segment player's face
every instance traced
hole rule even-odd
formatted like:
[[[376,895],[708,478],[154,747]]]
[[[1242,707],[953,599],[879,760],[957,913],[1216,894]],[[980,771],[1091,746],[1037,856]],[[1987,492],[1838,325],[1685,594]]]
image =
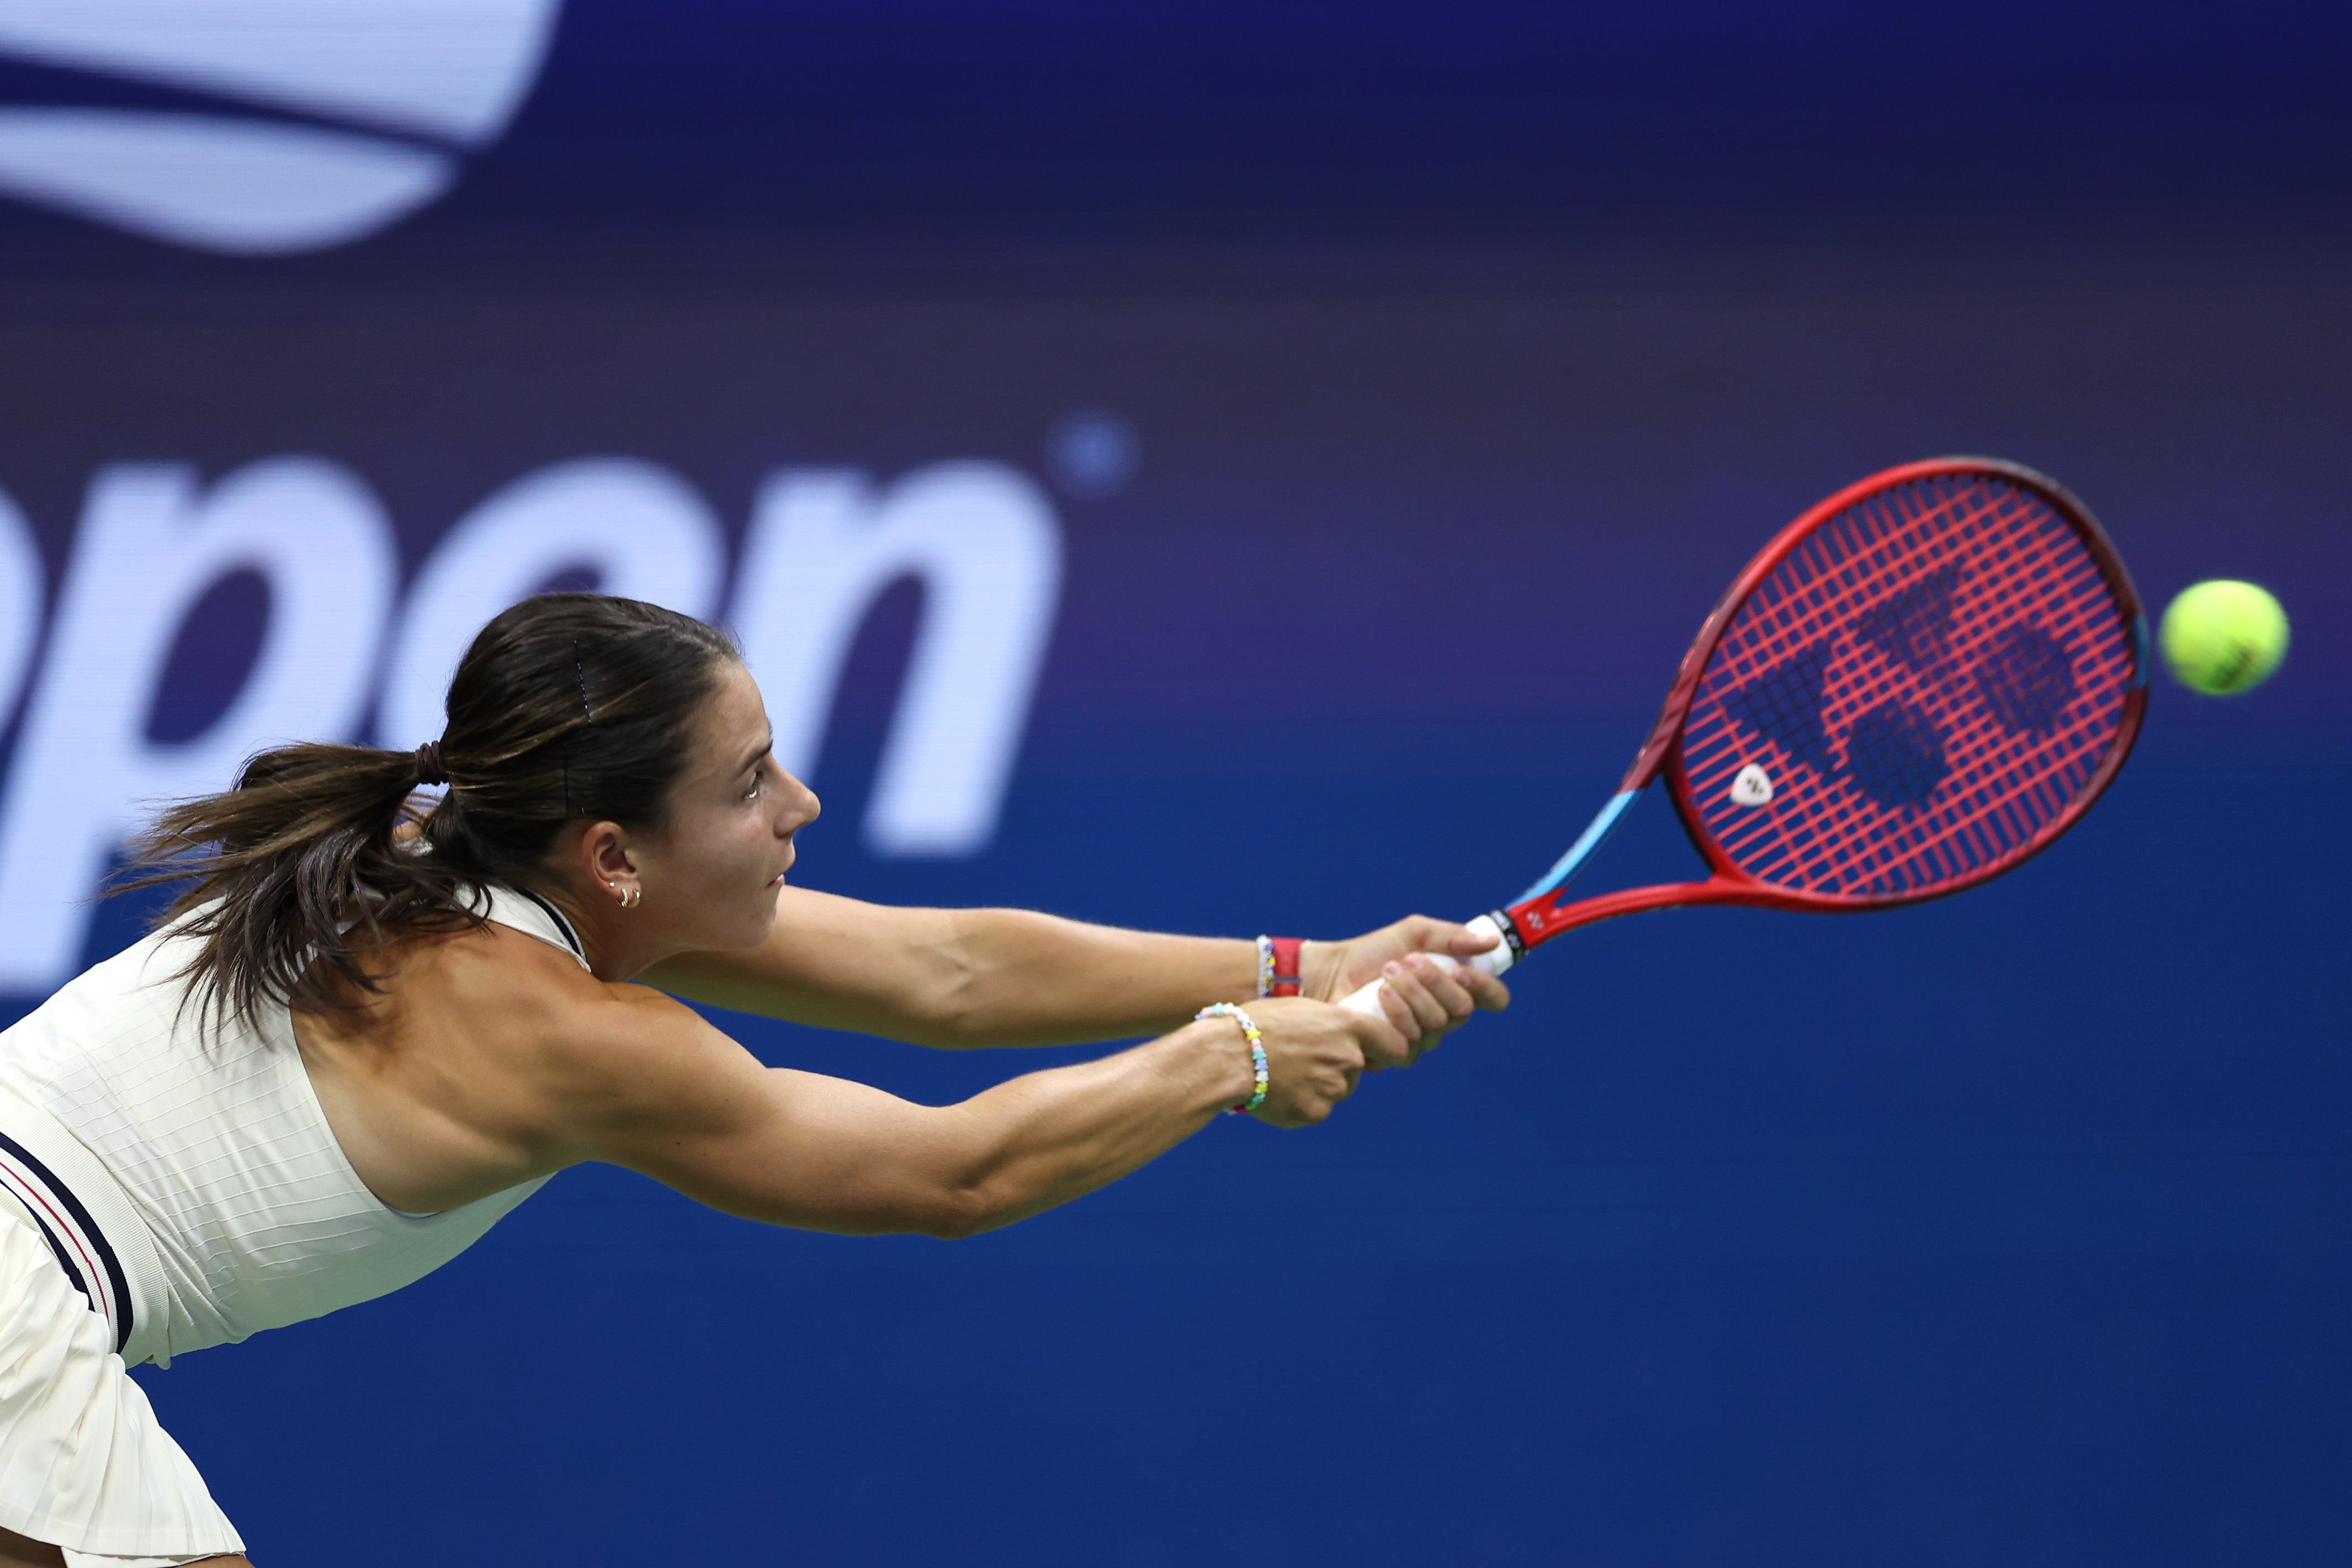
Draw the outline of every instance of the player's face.
[[[698,948],[719,950],[750,947],[767,938],[775,919],[776,897],[795,856],[794,833],[819,814],[820,803],[814,793],[777,764],[771,752],[769,724],[758,686],[743,665],[728,659],[691,731],[689,760],[673,789],[664,828],[641,841],[640,871],[645,903],[677,937]]]

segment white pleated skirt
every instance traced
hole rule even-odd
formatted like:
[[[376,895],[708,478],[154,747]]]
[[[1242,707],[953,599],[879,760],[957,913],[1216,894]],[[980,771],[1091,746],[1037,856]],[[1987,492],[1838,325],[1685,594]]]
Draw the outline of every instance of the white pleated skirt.
[[[151,1404],[115,1351],[106,1321],[76,1291],[25,1207],[0,1192],[0,1525],[35,1541],[58,1544],[74,1568],[143,1568],[244,1552],[243,1542],[215,1503],[193,1463],[156,1420]]]

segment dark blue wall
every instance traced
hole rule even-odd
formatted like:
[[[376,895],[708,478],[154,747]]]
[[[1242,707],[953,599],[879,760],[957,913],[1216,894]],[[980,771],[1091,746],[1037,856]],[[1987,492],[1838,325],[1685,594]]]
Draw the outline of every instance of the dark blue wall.
[[[440,207],[348,250],[268,262],[194,256],[26,211],[1,221],[0,471],[60,571],[90,474],[110,461],[168,456],[217,474],[278,452],[331,456],[384,497],[409,570],[483,494],[548,461],[622,451],[672,467],[737,531],[772,467],[991,457],[1053,480],[1047,433],[1074,408],[1113,411],[1141,441],[1132,482],[1100,498],[1056,490],[1068,578],[1003,826],[973,859],[877,859],[856,831],[916,605],[886,600],[852,662],[797,879],[887,901],[1018,904],[1162,929],[1345,935],[1412,909],[1462,915],[1516,891],[1574,834],[1622,771],[1696,622],[1757,543],[1820,495],[1900,459],[1995,452],[2055,474],[2100,513],[2154,603],[2208,574],[2268,581],[2296,620],[2284,673],[2230,704],[2158,687],[2140,753],[2096,813],[2042,861],[1970,897],[1853,922],[1725,911],[1654,915],[1580,934],[1517,975],[1518,1003],[1306,1134],[1225,1123],[1107,1194],[961,1245],[762,1232],[601,1168],[567,1173],[453,1267],[394,1298],[140,1375],[264,1563],[2335,1563],[2352,1544],[2352,1071],[2344,1055],[2339,798],[2352,761],[2347,420],[2352,418],[2343,13],[2109,6],[1583,8],[664,6],[582,2],[515,130]],[[1010,1053],[957,1057],[723,1018],[761,1056],[942,1101],[1035,1063]],[[1681,873],[1688,854],[1654,801],[1603,862],[1596,886]],[[254,607],[227,601],[173,689],[210,701]]]

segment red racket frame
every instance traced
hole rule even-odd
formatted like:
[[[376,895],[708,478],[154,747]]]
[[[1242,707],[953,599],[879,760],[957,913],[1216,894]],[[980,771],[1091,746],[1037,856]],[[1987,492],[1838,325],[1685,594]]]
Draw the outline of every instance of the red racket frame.
[[[1521,947],[1530,947],[1567,931],[1610,918],[1649,910],[1707,904],[1741,905],[1820,913],[1855,913],[1924,902],[1959,892],[2015,868],[2063,833],[2096,801],[2122,767],[2136,740],[2145,710],[2148,673],[2147,638],[2141,601],[2113,544],[2085,506],[2055,481],[2020,465],[1998,459],[1958,455],[1902,465],[1863,479],[1814,506],[1785,528],[1744,570],[1706,619],[1684,661],[1656,723],[1620,786],[1620,793],[1639,793],[1664,773],[1681,825],[1712,872],[1706,880],[1623,890],[1562,905],[1568,888],[1538,894],[1498,912],[1507,917]],[[2043,499],[2075,531],[2092,556],[2128,628],[2136,674],[2124,696],[2116,737],[2091,779],[2069,805],[2022,843],[1967,876],[1924,891],[1864,895],[1808,893],[1769,884],[1738,867],[1702,825],[1683,758],[1683,727],[1703,674],[1734,617],[1758,586],[1815,529],[1874,493],[1918,479],[1974,475],[1996,476]]]

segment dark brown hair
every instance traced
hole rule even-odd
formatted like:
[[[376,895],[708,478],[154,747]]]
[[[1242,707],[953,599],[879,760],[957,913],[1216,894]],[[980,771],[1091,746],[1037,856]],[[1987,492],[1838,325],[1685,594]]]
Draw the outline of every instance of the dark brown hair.
[[[478,634],[458,665],[447,695],[445,735],[414,752],[317,743],[275,748],[250,758],[233,790],[170,806],[136,843],[121,888],[190,883],[162,918],[202,940],[186,970],[193,998],[214,1016],[251,1018],[272,1001],[316,1011],[356,1006],[382,985],[364,960],[403,938],[481,926],[475,890],[486,881],[529,884],[565,823],[583,819],[658,827],[670,789],[685,763],[688,731],[725,662],[740,655],[722,632],[648,602],[572,592],[529,599],[500,613]],[[395,841],[401,822],[418,820],[420,786],[446,775],[447,794],[422,816],[415,845]]]

